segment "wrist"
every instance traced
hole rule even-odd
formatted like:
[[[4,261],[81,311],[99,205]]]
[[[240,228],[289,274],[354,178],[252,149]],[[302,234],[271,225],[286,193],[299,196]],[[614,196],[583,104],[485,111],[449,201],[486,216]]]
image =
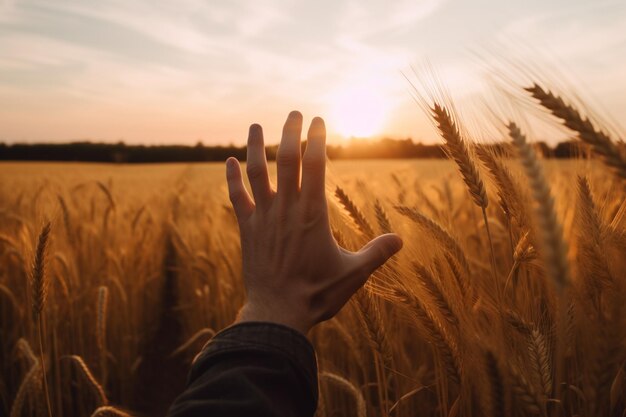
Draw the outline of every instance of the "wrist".
[[[301,333],[306,337],[312,326],[308,324],[303,320],[299,319],[293,314],[285,312],[273,311],[269,308],[246,303],[239,312],[235,323],[252,322],[261,322],[274,323],[289,327]]]

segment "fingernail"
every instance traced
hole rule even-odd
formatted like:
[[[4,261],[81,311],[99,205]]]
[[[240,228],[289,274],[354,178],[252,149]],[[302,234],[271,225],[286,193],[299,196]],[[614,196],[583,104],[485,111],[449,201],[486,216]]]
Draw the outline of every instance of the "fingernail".
[[[226,165],[228,170],[235,168],[237,161],[237,159],[233,157],[229,157],[226,161]]]
[[[257,134],[262,131],[262,127],[258,124],[254,123],[255,124],[250,125],[249,129],[249,133],[250,135],[255,134]]]
[[[302,119],[302,115],[299,111],[295,110],[289,113],[289,118],[297,118]]]
[[[393,245],[394,253],[397,252],[402,249],[403,245],[403,241],[400,237],[396,235],[396,238]]]

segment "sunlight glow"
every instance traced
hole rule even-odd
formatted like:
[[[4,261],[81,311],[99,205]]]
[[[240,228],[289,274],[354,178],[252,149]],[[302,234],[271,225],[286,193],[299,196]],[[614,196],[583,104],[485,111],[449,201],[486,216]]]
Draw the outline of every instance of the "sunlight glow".
[[[381,133],[388,116],[389,110],[389,100],[379,93],[376,88],[370,84],[364,84],[364,85],[352,86],[338,90],[331,95],[331,100],[329,114],[329,128],[346,138],[353,137],[370,137]]]

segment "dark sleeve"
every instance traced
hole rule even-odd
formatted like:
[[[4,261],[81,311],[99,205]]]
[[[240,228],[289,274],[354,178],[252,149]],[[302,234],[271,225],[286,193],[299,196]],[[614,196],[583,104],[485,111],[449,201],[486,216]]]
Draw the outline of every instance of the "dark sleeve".
[[[288,327],[271,323],[247,322],[234,325],[220,332],[209,341],[193,362],[186,390],[176,399],[169,411],[168,417],[237,417],[241,416],[302,417],[313,416],[317,406],[318,395],[316,358],[312,345],[302,334]]]

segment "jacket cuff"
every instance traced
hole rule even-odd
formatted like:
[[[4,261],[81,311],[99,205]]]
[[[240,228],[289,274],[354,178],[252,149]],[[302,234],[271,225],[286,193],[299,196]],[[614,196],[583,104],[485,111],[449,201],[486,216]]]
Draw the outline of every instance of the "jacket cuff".
[[[205,371],[205,364],[207,365],[218,355],[240,351],[256,350],[268,353],[273,353],[287,358],[306,382],[317,403],[318,397],[317,364],[314,348],[303,334],[287,326],[275,323],[263,322],[242,322],[223,329],[207,342],[198,355],[194,359],[189,379],[193,381]]]

